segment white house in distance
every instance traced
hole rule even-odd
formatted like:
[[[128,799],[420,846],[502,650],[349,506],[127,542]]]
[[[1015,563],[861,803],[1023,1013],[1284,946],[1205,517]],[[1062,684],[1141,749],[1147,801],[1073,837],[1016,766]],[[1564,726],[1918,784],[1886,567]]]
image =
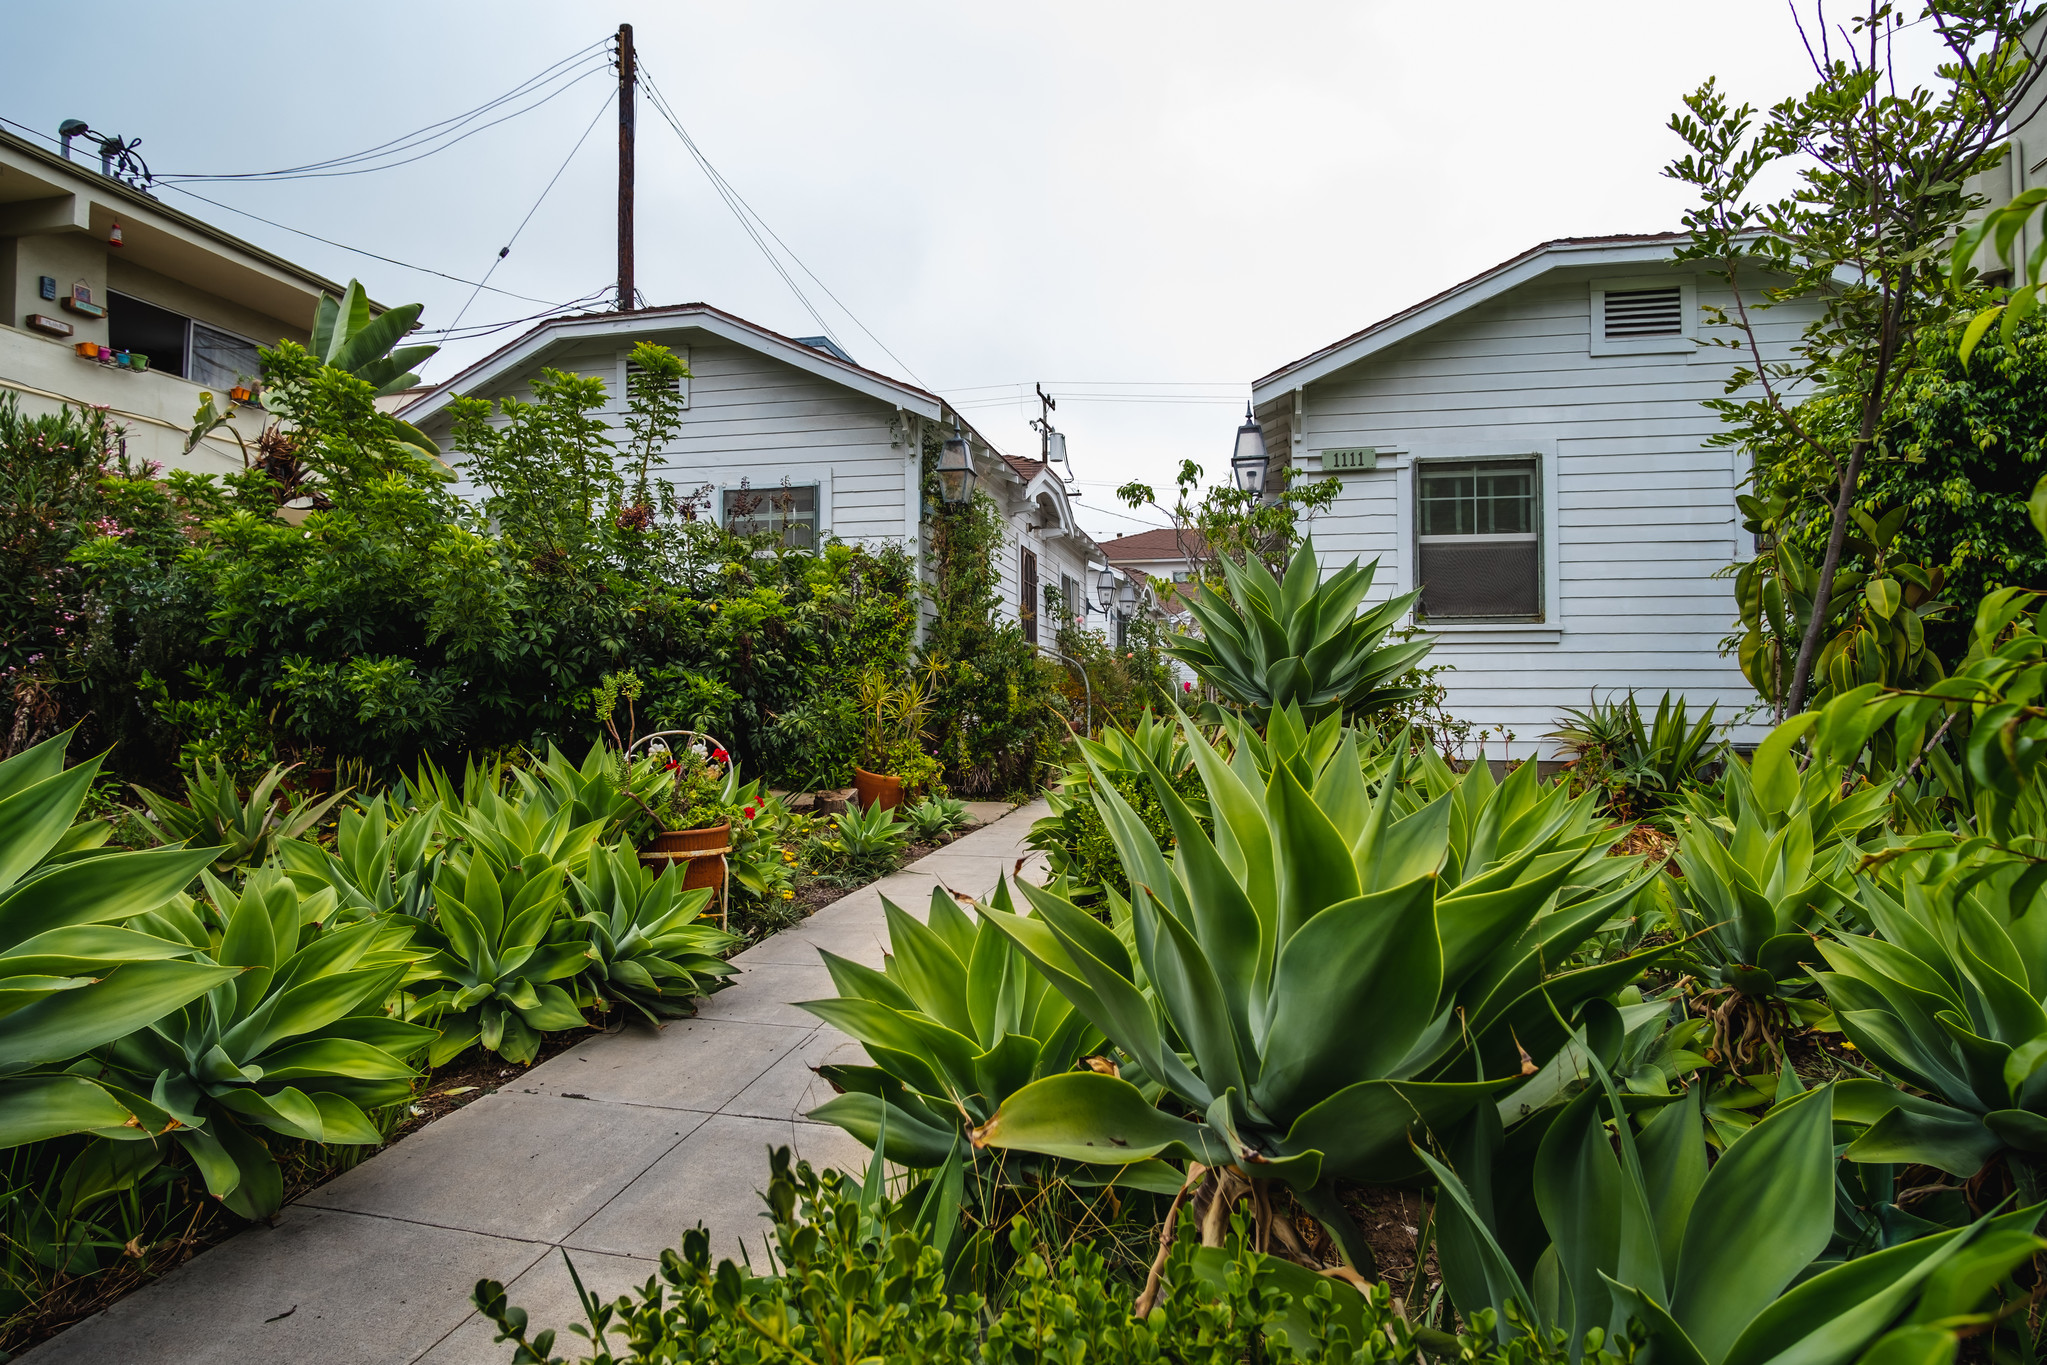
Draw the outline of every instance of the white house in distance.
[[[321,292],[339,296],[343,287],[165,204],[138,185],[100,171],[98,144],[89,133],[75,149],[76,160],[22,137],[0,131],[0,391],[12,393],[29,415],[100,405],[122,429],[129,457],[218,475],[242,468],[241,449],[231,437],[210,438],[187,453],[186,438],[204,390],[226,405],[238,379],[258,377],[258,349],[286,339],[307,344]]]
[[[995,498],[1008,523],[1001,563],[1004,611],[1049,646],[1052,632],[1038,630],[1047,590],[1086,591],[1099,550],[1074,521],[1068,488],[1049,464],[1001,455],[936,394],[857,364],[824,338],[795,340],[703,303],[551,318],[403,406],[399,414],[451,451],[448,400],[455,396],[531,399],[531,382],[547,367],[603,379],[611,399],[606,412],[623,441],[628,355],[643,340],[667,346],[685,361],[691,375],[680,382],[686,406],[681,430],[657,461],[656,473],[683,491],[708,488],[711,514],[724,526],[743,521],[758,529],[782,528],[787,544],[811,546],[830,536],[849,543],[904,545],[924,560],[932,511],[920,491],[925,435],[965,436],[974,462],[977,488]]]
[[[1254,408],[1272,459],[1310,477],[1333,473],[1344,480],[1339,498],[1312,526],[1325,571],[1355,558],[1380,560],[1374,599],[1422,588],[1417,618],[1434,639],[1452,714],[1515,739],[1488,743],[1491,757],[1550,757],[1555,743],[1542,738],[1566,707],[1634,692],[1652,706],[1666,689],[1727,719],[1750,706],[1755,694],[1720,644],[1735,622],[1731,585],[1714,572],[1754,551],[1739,525],[1734,495],[1745,470],[1738,452],[1706,445],[1719,421],[1700,401],[1720,395],[1737,353],[1703,344],[1701,303],[1726,303],[1724,283],[1672,257],[1684,234],[1565,239],[1545,243],[1255,381]],[[1766,354],[1778,359],[1810,316],[1790,304],[1765,313]],[[1744,726],[1737,741],[1759,739],[1761,730]]]

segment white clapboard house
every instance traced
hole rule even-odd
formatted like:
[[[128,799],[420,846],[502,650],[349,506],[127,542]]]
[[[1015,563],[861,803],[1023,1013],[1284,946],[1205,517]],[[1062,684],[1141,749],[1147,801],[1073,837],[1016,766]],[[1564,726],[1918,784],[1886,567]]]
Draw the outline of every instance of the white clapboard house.
[[[1714,572],[1754,551],[1739,525],[1735,498],[1745,456],[1707,443],[1719,420],[1700,400],[1718,396],[1737,359],[1729,349],[1705,345],[1701,305],[1727,302],[1723,283],[1672,256],[1682,233],[1552,240],[1279,369],[1254,384],[1255,411],[1274,463],[1342,478],[1341,496],[1312,526],[1325,572],[1356,557],[1380,560],[1375,598],[1422,588],[1416,619],[1435,640],[1453,715],[1516,739],[1488,743],[1491,757],[1549,757],[1556,745],[1542,738],[1565,708],[1634,691],[1650,705],[1667,689],[1726,718],[1747,709],[1755,694],[1720,645],[1737,616],[1730,583]],[[1809,316],[1788,304],[1767,314],[1766,352],[1787,348]]]
[[[827,338],[792,339],[703,303],[551,318],[441,384],[410,398],[399,414],[439,441],[460,474],[447,407],[451,396],[531,399],[531,383],[547,367],[602,379],[611,397],[606,412],[623,444],[628,353],[643,340],[667,346],[685,361],[690,373],[680,383],[686,406],[680,431],[657,461],[656,473],[683,491],[708,490],[709,512],[723,524],[781,531],[790,546],[812,547],[832,537],[848,543],[905,545],[924,557],[931,508],[921,495],[921,459],[927,433],[965,435],[975,462],[976,486],[996,499],[1008,523],[1002,560],[1004,610],[1049,645],[1053,631],[1039,622],[1050,589],[1072,601],[1091,584],[1100,550],[1074,520],[1070,494],[1056,467],[1000,454],[936,394],[857,364]]]

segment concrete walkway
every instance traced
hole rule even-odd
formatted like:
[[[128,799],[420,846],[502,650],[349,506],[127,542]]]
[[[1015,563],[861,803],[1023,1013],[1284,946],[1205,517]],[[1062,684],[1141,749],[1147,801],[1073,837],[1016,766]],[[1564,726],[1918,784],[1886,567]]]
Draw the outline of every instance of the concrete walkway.
[[[125,1365],[280,1362],[332,1365],[501,1365],[511,1354],[467,1303],[477,1278],[500,1279],[538,1327],[561,1328],[557,1352],[577,1354],[568,1325],[581,1319],[560,1250],[566,1248],[590,1291],[612,1298],[655,1275],[660,1254],[700,1220],[712,1233],[714,1255],[746,1254],[762,1266],[767,1147],[786,1143],[815,1164],[863,1170],[868,1151],[839,1129],[801,1119],[832,1092],[810,1069],[829,1060],[862,1061],[857,1045],[791,1003],[835,994],[817,948],[880,966],[885,944],[882,896],[923,917],[934,883],[981,897],[1026,853],[1021,842],[1045,805],[1033,802],[736,957],[742,974],[689,1021],[596,1037],[505,1082],[505,1087],[424,1128],[286,1208],[273,1226],[251,1228],[22,1357],[39,1365],[118,1361]]]

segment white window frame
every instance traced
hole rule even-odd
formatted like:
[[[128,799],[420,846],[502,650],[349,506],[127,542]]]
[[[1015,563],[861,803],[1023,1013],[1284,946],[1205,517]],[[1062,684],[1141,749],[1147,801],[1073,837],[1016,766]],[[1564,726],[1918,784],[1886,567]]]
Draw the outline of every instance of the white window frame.
[[[817,517],[815,552],[833,535],[832,518],[832,481],[830,473],[798,475],[792,471],[786,474],[790,488],[814,487],[816,491]],[[755,472],[749,471],[746,476],[746,491],[755,494],[771,493],[781,487],[785,473],[781,471]],[[714,505],[716,524],[729,531],[725,499],[727,491],[739,491],[743,485],[739,480],[714,485]]]
[[[1698,349],[1699,322],[1696,281],[1694,276],[1666,274],[1657,275],[1599,278],[1590,281],[1588,323],[1589,353],[1593,356],[1617,356],[1637,354],[1690,354]],[[1667,288],[1674,285],[1679,287],[1683,330],[1681,335],[1608,339],[1604,333],[1604,295],[1610,291]]]
[[[1418,623],[1431,636],[1446,640],[1524,644],[1559,644],[1563,635],[1560,540],[1558,520],[1558,443],[1552,438],[1496,442],[1430,444],[1423,450],[1379,444],[1379,476],[1393,479],[1398,594],[1412,591],[1417,585],[1415,463],[1480,461],[1537,458],[1540,481],[1538,496],[1543,619],[1537,622],[1438,621]]]

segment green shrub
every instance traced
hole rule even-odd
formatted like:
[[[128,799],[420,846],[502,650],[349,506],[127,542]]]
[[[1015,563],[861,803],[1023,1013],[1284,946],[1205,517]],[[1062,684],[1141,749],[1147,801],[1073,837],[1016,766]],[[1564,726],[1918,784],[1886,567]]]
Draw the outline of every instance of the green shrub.
[[[1292,1365],[1385,1365],[1422,1360],[1417,1334],[1381,1283],[1369,1294],[1255,1252],[1240,1228],[1225,1247],[1198,1248],[1190,1227],[1176,1241],[1162,1271],[1157,1307],[1143,1318],[1132,1312],[1137,1287],[1109,1279],[1103,1257],[1084,1241],[1058,1251],[1035,1244],[1021,1219],[1010,1228],[1015,1264],[998,1298],[948,1291],[944,1253],[934,1243],[933,1215],[877,1196],[840,1174],[790,1166],[788,1148],[774,1150],[767,1199],[774,1221],[775,1276],[711,1257],[710,1239],[701,1227],[684,1234],[643,1289],[609,1302],[582,1293],[586,1323],[574,1328],[592,1348],[585,1365],[694,1361],[785,1365],[877,1361],[941,1365],[1039,1365],[1056,1360],[1106,1365]],[[472,1301],[513,1347],[513,1365],[555,1361],[556,1329],[535,1330],[498,1281],[478,1281]],[[1432,1349],[1465,1365],[1527,1365],[1572,1359],[1559,1333],[1498,1346],[1482,1333],[1460,1339],[1434,1333]],[[1632,1341],[1615,1341],[1619,1354],[1602,1351],[1597,1337],[1583,1359],[1591,1365],[1617,1365],[1634,1357]]]

